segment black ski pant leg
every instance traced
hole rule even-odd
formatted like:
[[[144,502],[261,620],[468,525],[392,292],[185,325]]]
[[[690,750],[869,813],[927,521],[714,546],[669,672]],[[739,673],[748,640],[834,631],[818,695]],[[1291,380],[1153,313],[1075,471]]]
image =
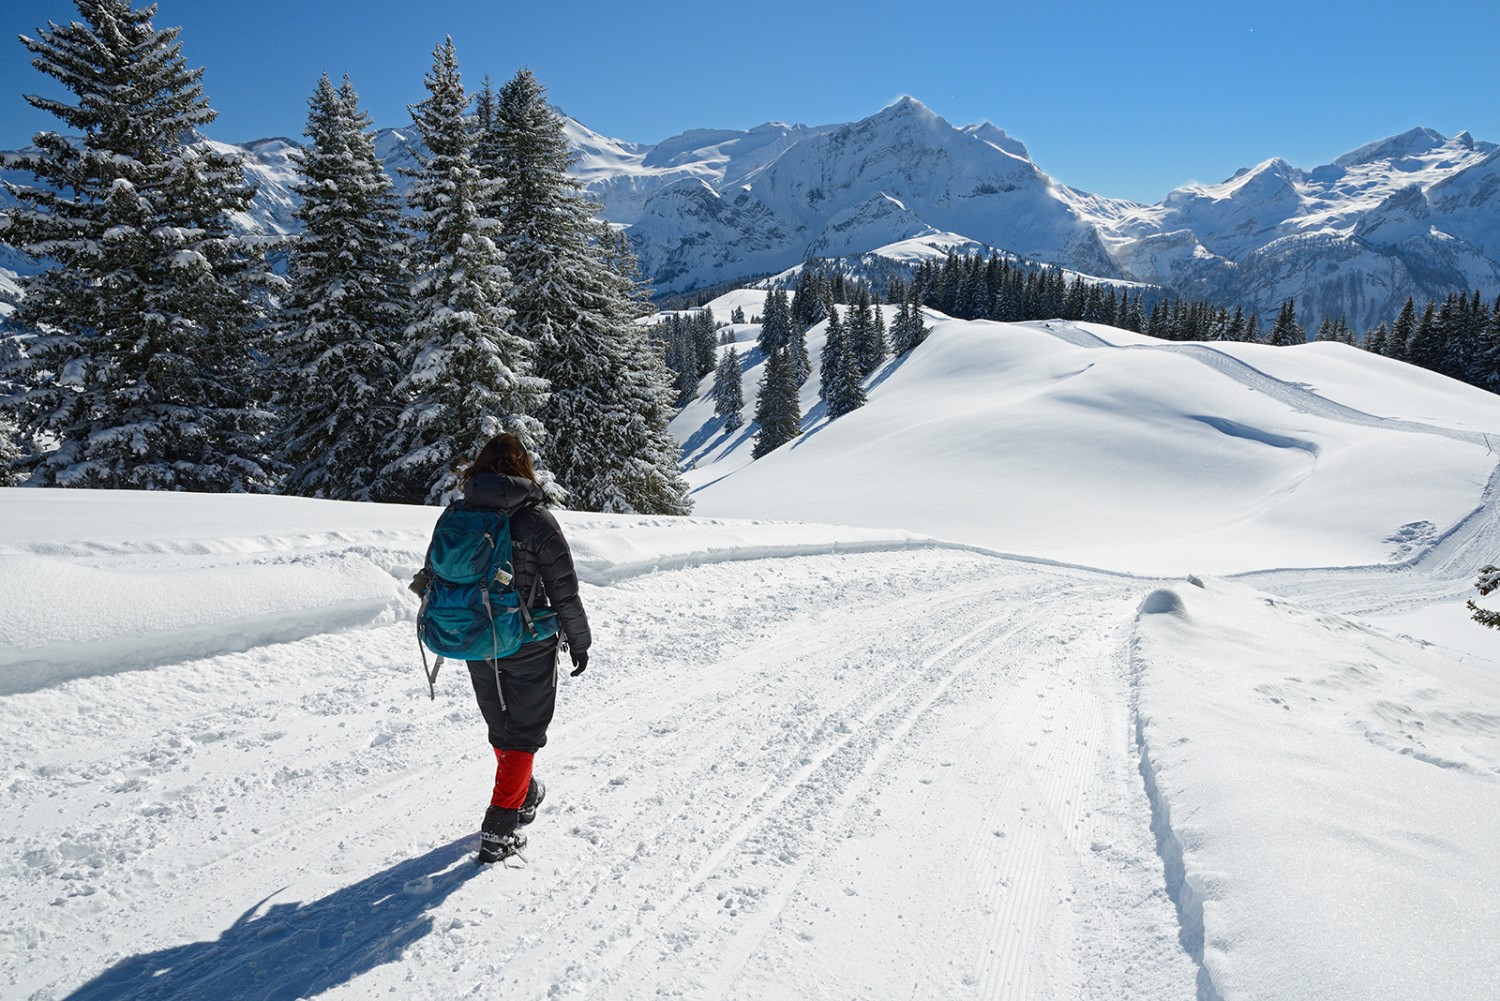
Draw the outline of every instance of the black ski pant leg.
[[[546,744],[546,733],[554,714],[556,699],[556,661],[559,641],[554,637],[524,646],[516,654],[494,661],[469,661],[468,666],[477,701],[487,723],[491,745],[498,750],[515,750],[533,754]]]

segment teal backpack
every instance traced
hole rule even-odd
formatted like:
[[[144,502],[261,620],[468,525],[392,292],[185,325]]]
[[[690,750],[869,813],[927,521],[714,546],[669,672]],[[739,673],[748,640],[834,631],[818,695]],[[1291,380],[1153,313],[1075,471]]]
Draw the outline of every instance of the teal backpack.
[[[524,602],[514,586],[510,516],[501,512],[450,507],[439,518],[425,558],[426,581],[417,618],[417,633],[431,695],[435,700],[435,679],[444,659],[493,661],[514,654],[524,644],[547,639],[559,633],[556,614],[547,608],[534,614],[529,607],[536,596],[537,579],[532,581],[531,593]],[[429,670],[426,655],[429,650],[438,657]]]

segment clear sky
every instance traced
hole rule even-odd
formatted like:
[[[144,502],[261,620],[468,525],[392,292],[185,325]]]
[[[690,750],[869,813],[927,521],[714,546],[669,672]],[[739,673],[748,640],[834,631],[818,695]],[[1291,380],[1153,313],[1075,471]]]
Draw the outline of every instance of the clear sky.
[[[693,127],[746,128],[771,120],[810,124],[852,121],[870,115],[902,94],[913,95],[956,126],[988,119],[1027,144],[1037,165],[1060,181],[1096,193],[1153,202],[1184,181],[1217,181],[1273,155],[1312,168],[1364,143],[1420,125],[1500,142],[1500,5],[1490,0],[1245,2],[984,2],[866,0],[861,3],[771,0],[753,4],[665,0],[160,0],[157,25],[183,25],[183,52],[190,64],[206,67],[205,92],[221,115],[208,134],[229,141],[302,133],[308,98],[320,73],[349,74],[379,126],[408,126],[435,43],[452,34],[467,83],[477,85],[487,72],[501,83],[523,65],[531,65],[557,105],[595,131],[618,138],[652,143]],[[33,69],[16,35],[77,16],[71,0],[0,0],[0,148],[15,148],[57,121],[28,108],[21,93],[58,93],[52,81]]]

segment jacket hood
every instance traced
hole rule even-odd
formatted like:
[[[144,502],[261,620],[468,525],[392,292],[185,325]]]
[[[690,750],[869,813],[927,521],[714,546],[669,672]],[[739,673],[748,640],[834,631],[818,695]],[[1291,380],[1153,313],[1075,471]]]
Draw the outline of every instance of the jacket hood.
[[[478,473],[470,478],[463,491],[463,499],[465,503],[478,507],[512,513],[526,504],[544,504],[545,498],[539,485],[527,478],[495,473]]]

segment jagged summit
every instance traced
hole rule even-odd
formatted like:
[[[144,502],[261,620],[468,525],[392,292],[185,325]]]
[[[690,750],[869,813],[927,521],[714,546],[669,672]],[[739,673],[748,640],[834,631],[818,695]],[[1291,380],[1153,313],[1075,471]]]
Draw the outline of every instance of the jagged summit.
[[[1449,139],[1441,133],[1427,127],[1417,127],[1395,136],[1387,137],[1354,150],[1335,159],[1333,165],[1345,168],[1385,160],[1397,160],[1428,153],[1449,143]]]
[[[873,117],[908,115],[936,119],[940,117],[926,105],[916,98],[909,95],[902,95],[882,109]]]
[[[661,292],[685,291],[744,276],[782,273],[814,253],[856,257],[901,243],[908,253],[926,239],[933,254],[958,246],[988,247],[1091,275],[1170,287],[1173,291],[1273,312],[1285,298],[1294,297],[1305,326],[1326,315],[1343,316],[1359,329],[1389,318],[1409,296],[1440,297],[1455,287],[1500,293],[1500,215],[1493,211],[1500,171],[1496,145],[1463,132],[1451,138],[1423,126],[1367,144],[1325,165],[1303,168],[1275,155],[1220,182],[1183,185],[1154,207],[1076,190],[1044,172],[1024,144],[990,122],[956,127],[916,97],[905,94],[858,122],[811,126],[772,120],[748,129],[694,128],[650,145],[609,138],[565,117],[576,175],[602,204],[606,219],[627,230],[648,276]],[[278,137],[240,145],[259,193],[251,212],[236,222],[248,232],[295,233],[293,140]],[[377,131],[376,150],[401,190],[422,151],[411,129],[389,128]],[[11,197],[0,190],[0,212]]]

